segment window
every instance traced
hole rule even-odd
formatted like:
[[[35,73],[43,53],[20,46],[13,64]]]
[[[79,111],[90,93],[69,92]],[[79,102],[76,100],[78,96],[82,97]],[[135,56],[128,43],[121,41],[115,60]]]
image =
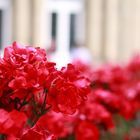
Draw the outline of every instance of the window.
[[[77,39],[79,37],[77,32],[79,29],[80,27],[80,30],[83,30],[79,24],[79,20],[78,15],[82,14],[82,12],[83,4],[81,0],[49,0],[47,4],[46,2],[46,10],[48,15],[47,24],[47,30],[46,37],[49,43],[47,43],[49,47],[55,46],[56,50],[56,52],[59,52],[63,50],[63,52],[65,51],[69,52],[71,48],[75,47],[77,42],[78,42]]]

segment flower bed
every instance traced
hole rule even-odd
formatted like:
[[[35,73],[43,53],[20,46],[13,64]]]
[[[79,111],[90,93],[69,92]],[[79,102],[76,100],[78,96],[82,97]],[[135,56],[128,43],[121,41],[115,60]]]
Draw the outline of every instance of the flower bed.
[[[79,62],[73,64],[69,64],[60,70],[55,67],[55,63],[47,61],[45,50],[28,46],[22,46],[14,42],[10,47],[5,48],[4,55],[0,60],[0,140],[56,140],[54,139],[63,140],[133,140],[139,137],[139,131],[140,125],[139,121],[140,99],[140,57],[136,56],[130,63],[122,66],[118,65],[108,65],[98,68],[83,64]]]

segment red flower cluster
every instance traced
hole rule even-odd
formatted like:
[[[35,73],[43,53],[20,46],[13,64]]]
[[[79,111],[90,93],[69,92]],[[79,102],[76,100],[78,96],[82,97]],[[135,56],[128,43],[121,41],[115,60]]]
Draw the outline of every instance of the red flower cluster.
[[[51,87],[49,88],[48,99],[48,104],[52,104],[52,108],[57,112],[59,111],[65,113],[72,114],[76,111],[76,107],[80,105],[82,101],[86,99],[86,96],[89,92],[89,80],[82,76],[81,77],[79,71],[77,71],[77,70],[72,64],[68,64],[67,68],[65,67],[63,67],[59,73],[58,72],[56,76],[52,83]],[[57,75],[57,79],[56,77]]]
[[[99,140],[102,133],[106,131],[110,131],[110,133],[116,133],[116,117],[121,116],[124,120],[129,121],[135,119],[136,115],[140,109],[140,57],[136,57],[128,65],[122,66],[113,66],[109,65],[106,67],[102,67],[97,69],[93,69],[93,71],[91,67],[80,64],[80,63],[76,64],[77,69],[83,72],[81,76],[87,76],[90,80],[91,86],[91,90],[88,96],[88,100],[81,104],[78,111],[73,115],[66,118],[66,117],[61,114],[60,117],[56,117],[59,115],[56,113],[50,112],[49,116],[46,114],[46,120],[50,119],[50,115],[52,120],[47,123],[48,129],[49,131],[54,133],[58,132],[57,136],[64,139],[74,135],[76,140]],[[52,128],[55,122],[56,128]]]
[[[68,64],[68,66],[58,70],[55,67],[55,63],[50,62],[47,60],[45,50],[38,48],[34,48],[29,46],[25,47],[18,44],[15,41],[13,44],[5,49],[3,58],[0,58],[0,120],[0,132],[2,139],[13,140],[29,140],[33,139],[40,140],[53,140],[53,137],[46,128],[41,125],[45,122],[40,121],[41,117],[47,113],[51,109],[57,112],[61,112],[66,114],[70,114],[74,113],[79,105],[84,101],[86,97],[89,92],[89,83],[88,79],[84,78],[79,72],[72,64]]]
[[[70,139],[74,138],[77,140],[99,140],[102,133],[108,131],[115,133],[116,123],[116,117],[121,116],[125,121],[133,120],[140,109],[140,57],[136,56],[128,65],[122,66],[113,66],[109,65],[96,69],[92,69],[92,67],[81,64],[83,63],[69,64],[60,70],[56,70],[55,63],[47,61],[45,50],[39,48],[25,47],[14,42],[13,44],[5,49],[3,58],[0,58],[0,139],[3,140],[54,140],[57,138],[66,138],[71,137]]]

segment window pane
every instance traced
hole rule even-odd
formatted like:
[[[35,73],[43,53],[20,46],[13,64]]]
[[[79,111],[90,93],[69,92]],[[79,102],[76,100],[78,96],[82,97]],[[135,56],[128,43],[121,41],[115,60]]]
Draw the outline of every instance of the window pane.
[[[57,26],[57,14],[56,13],[52,13],[52,18],[51,23],[52,21],[51,25],[52,27],[51,32],[51,36],[53,40],[56,40],[56,36]]]
[[[0,49],[2,49],[2,10],[0,10]]]
[[[75,28],[76,22],[75,24],[76,20],[76,15],[75,14],[71,14],[70,17],[70,48],[73,48],[74,47],[76,42],[75,41]]]

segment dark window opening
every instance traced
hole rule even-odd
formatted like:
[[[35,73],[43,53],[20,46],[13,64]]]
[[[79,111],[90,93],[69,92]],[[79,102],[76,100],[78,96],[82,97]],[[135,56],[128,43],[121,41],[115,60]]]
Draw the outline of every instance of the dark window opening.
[[[56,50],[56,46],[57,32],[57,14],[56,13],[52,13],[51,16],[51,43],[47,51],[48,53],[52,53]]]
[[[2,48],[2,16],[3,12],[4,11],[0,10],[0,51]]]
[[[57,28],[57,14],[56,13],[52,13],[51,18],[52,18],[51,21],[51,36],[53,40],[56,40]]]
[[[76,45],[75,34],[75,30],[76,26],[75,28],[76,24],[76,15],[75,14],[71,14],[70,17],[70,49],[71,49]]]

